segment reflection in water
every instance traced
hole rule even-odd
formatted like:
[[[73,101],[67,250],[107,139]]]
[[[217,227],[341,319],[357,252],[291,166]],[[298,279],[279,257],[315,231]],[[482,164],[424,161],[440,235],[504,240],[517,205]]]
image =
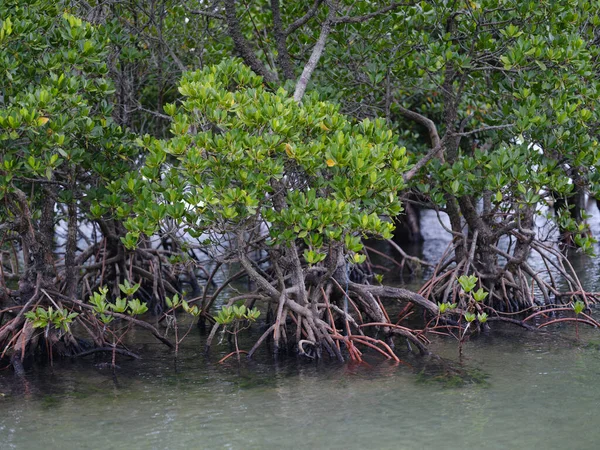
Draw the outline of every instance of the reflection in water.
[[[600,398],[600,337],[597,330],[581,329],[581,342],[575,342],[573,326],[556,327],[550,332],[535,334],[494,324],[494,333],[472,339],[465,346],[464,366],[458,366],[456,342],[447,339],[434,342],[433,351],[445,360],[404,357],[414,368],[379,361],[377,357],[362,365],[296,363],[274,365],[266,354],[258,355],[258,362],[244,362],[238,370],[235,360],[220,366],[204,359],[197,350],[204,347],[196,333],[185,344],[175,368],[172,355],[140,332],[133,337],[145,358],[139,361],[122,361],[116,384],[110,371],[90,360],[58,362],[54,367],[38,368],[27,374],[28,387],[5,371],[0,374],[0,449],[81,449],[314,448],[345,449],[360,448],[455,449],[472,448],[495,449],[518,448],[577,449],[596,448],[600,435],[596,414]],[[432,212],[422,214],[427,239],[419,253],[428,260],[435,260],[450,241]],[[599,291],[597,260],[575,254],[572,263],[588,289]],[[599,236],[600,222],[595,209],[591,228]]]
[[[8,376],[0,379],[0,391],[8,395],[0,399],[0,448],[40,448],[88,449],[267,448],[440,448],[582,448],[594,448],[600,432],[594,424],[600,393],[597,377],[600,370],[600,338],[594,330],[586,330],[581,339],[590,345],[576,345],[569,326],[549,333],[527,333],[511,327],[466,343],[464,367],[452,366],[459,371],[478,370],[487,376],[483,383],[467,379],[461,387],[422,379],[422,372],[433,381],[449,364],[435,360],[411,360],[414,370],[373,359],[365,365],[298,364],[294,362],[273,366],[265,355],[260,356],[265,363],[244,363],[238,371],[235,363],[221,366],[210,364],[192,350],[199,342],[188,342],[176,373],[170,353],[158,349],[149,359],[124,363],[115,386],[110,373],[85,362],[63,363],[28,375],[37,391],[25,398]],[[448,340],[434,343],[435,352],[448,359],[456,359],[456,344]]]
[[[405,252],[417,256],[429,262],[437,263],[451,242],[451,236],[439,222],[437,215],[434,210],[423,210],[421,214],[421,229],[425,240],[421,243],[404,246]],[[570,260],[584,287],[591,292],[600,292],[600,261],[596,258],[590,258],[571,248],[568,253]],[[421,280],[409,280],[403,279],[396,266],[383,259],[379,259],[374,254],[373,259],[379,264],[387,267],[391,270],[384,275],[387,282],[394,281],[409,282],[409,287],[417,289]],[[587,204],[588,223],[593,236],[600,241],[600,214],[595,200],[591,199]],[[537,219],[537,224],[540,228],[539,235],[554,243],[558,237],[554,225],[542,215]],[[535,270],[540,272],[542,276],[546,268],[536,252],[532,252],[528,262]],[[378,249],[394,256],[394,250],[387,247],[385,243],[380,243]],[[449,220],[444,212],[440,214],[446,228],[450,228]],[[506,249],[508,242],[500,242],[498,247]],[[596,244],[595,253],[600,255],[600,244]],[[426,269],[423,274],[426,277],[432,273]],[[563,287],[565,291],[571,290],[565,283]],[[559,279],[556,272],[552,275]]]

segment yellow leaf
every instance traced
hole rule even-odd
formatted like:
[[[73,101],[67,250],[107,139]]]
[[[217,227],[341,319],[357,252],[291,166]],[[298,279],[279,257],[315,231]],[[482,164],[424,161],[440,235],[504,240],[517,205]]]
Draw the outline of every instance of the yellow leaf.
[[[335,161],[331,159],[327,159],[326,162],[326,163],[328,167],[332,167],[336,165],[336,162]]]
[[[322,129],[320,130],[326,131],[330,131],[330,130],[322,121],[319,125],[319,127]]]
[[[47,117],[42,116],[37,119],[37,122],[39,126],[45,125],[49,120],[49,118]]]
[[[288,143],[286,143],[285,146],[285,150],[288,157],[292,158],[294,155],[292,146]]]

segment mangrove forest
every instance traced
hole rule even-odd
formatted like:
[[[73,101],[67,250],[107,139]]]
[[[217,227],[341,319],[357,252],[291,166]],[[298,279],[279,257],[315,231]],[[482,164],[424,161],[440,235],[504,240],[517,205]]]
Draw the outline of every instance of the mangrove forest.
[[[444,368],[445,380],[479,380],[478,375],[438,354],[435,341],[453,346],[461,362],[468,345],[516,336],[532,342],[554,332],[559,346],[583,346],[580,333],[592,339],[600,324],[594,311],[597,300],[597,206],[600,202],[600,2],[585,0],[426,0],[422,1],[276,0],[3,0],[0,4],[0,364],[4,375],[26,384],[31,373],[64,361],[103,368],[116,377],[137,361],[161,352],[176,362],[193,353],[198,364],[233,373],[255,365],[307,367],[366,367],[384,362],[399,371],[434,364]]]

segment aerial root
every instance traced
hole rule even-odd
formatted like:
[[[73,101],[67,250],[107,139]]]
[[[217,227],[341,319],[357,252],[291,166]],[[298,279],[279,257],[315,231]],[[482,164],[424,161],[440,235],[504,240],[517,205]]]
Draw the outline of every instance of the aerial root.
[[[249,358],[253,357],[259,347],[270,338],[273,340],[273,348],[276,355],[284,348],[288,348],[289,339],[295,337],[294,342],[298,355],[313,358],[320,357],[323,349],[332,358],[344,361],[343,348],[351,361],[361,362],[363,354],[358,346],[366,347],[396,362],[402,362],[385,339],[378,339],[365,335],[365,330],[375,328],[382,331],[386,337],[399,336],[405,338],[418,348],[420,353],[426,354],[429,341],[422,330],[413,330],[401,325],[392,323],[381,300],[373,293],[410,301],[417,298],[420,303],[434,312],[437,308],[435,304],[409,291],[395,288],[386,288],[382,290],[375,286],[353,285],[347,291],[335,279],[333,284],[319,286],[316,294],[311,297],[309,303],[302,305],[295,299],[285,293],[281,294],[277,300],[277,311],[272,324],[264,331],[248,353]],[[337,297],[336,303],[331,300],[331,286],[336,287],[343,294],[342,298]],[[347,311],[338,304],[344,300],[353,305],[354,311]],[[214,336],[219,325],[215,324],[210,334]],[[365,321],[366,316],[372,321]],[[416,297],[405,297],[409,294]]]
[[[543,273],[548,275],[547,279],[529,265],[525,258],[516,258],[493,245],[485,246],[489,251],[506,262],[504,266],[498,266],[486,271],[477,259],[474,245],[471,246],[470,253],[461,260],[456,261],[450,257],[443,257],[435,268],[432,276],[418,292],[424,297],[438,302],[456,303],[459,307],[464,307],[463,296],[456,280],[462,275],[473,274],[478,278],[478,287],[482,287],[490,294],[486,304],[493,312],[499,315],[521,313],[531,308],[548,307],[555,303],[565,304],[576,299],[581,299],[587,307],[599,299],[598,293],[590,293],[585,291],[574,269],[564,254],[547,244],[534,240],[530,244],[531,251],[535,252],[546,269]],[[561,292],[557,278],[565,281],[569,287],[569,292]]]

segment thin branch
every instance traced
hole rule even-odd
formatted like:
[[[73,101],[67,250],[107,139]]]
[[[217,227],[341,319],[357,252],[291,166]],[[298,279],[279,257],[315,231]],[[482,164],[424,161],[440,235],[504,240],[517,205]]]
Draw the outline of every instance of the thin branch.
[[[403,174],[403,178],[404,182],[407,182],[413,178],[418,172],[424,166],[439,153],[442,151],[443,147],[442,145],[438,145],[430,150],[427,154],[423,157],[407,172]]]
[[[193,10],[189,8],[186,6],[184,6],[187,12],[191,14],[197,15],[201,15],[207,17],[213,18],[221,20],[225,20],[227,18],[221,14],[208,10]],[[213,5],[213,10],[216,9]]]
[[[414,256],[408,255],[397,243],[390,239],[387,239],[386,242],[391,246],[405,259],[414,262],[415,264],[432,267],[436,265],[429,262]]]
[[[124,314],[118,313],[111,311],[105,311],[105,314],[118,318],[123,319],[141,327],[149,331],[160,341],[164,344],[171,348],[174,348],[174,344],[160,334],[156,328],[149,323],[142,320],[137,319],[131,316]],[[88,310],[93,310],[93,306],[85,303],[82,301],[74,298],[70,298],[63,295],[57,292],[52,292],[56,295],[68,301]]]
[[[515,124],[507,124],[503,125],[492,126],[482,127],[471,131],[465,132],[456,133],[452,133],[453,136],[468,136],[473,134],[486,132],[489,131],[503,129],[510,128],[515,126]]]
[[[414,3],[395,2],[385,7],[380,9],[374,12],[367,14],[359,16],[345,16],[336,18],[332,21],[336,24],[341,23],[361,23],[369,20],[377,16],[384,14],[397,8],[403,6],[410,6]]]
[[[320,35],[316,44],[313,49],[312,53],[296,85],[296,88],[294,94],[294,99],[297,103],[301,101],[311,77],[319,61],[326,44],[326,41],[332,27],[332,21],[335,15],[336,11],[334,7],[330,6],[328,15],[321,28]]]
[[[306,14],[290,24],[284,32],[285,36],[288,36],[299,28],[306,24],[312,17],[314,17],[317,12],[319,7],[323,2],[323,0],[316,0]]]
[[[150,110],[140,106],[139,105],[136,109],[126,112],[129,113],[133,112],[136,110],[142,111],[162,119],[169,120],[167,121],[172,121],[173,119],[171,116],[155,111]]]

